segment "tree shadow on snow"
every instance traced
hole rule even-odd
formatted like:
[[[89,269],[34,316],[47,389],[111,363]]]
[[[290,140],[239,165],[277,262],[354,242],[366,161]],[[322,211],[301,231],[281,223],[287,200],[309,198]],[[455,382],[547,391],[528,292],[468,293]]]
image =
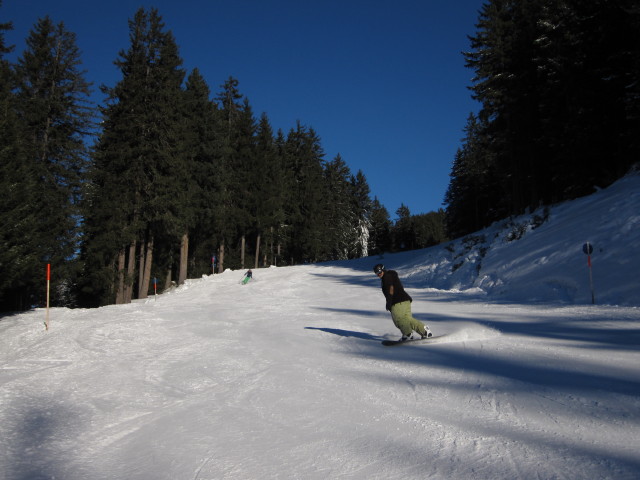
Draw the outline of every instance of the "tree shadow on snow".
[[[386,312],[368,310],[356,309],[344,308],[322,307],[315,307],[316,309],[325,311],[341,313],[345,313],[359,316],[378,317],[388,317],[390,313]]]
[[[518,401],[527,402],[536,397],[542,411],[544,406],[553,405],[552,413],[558,411],[557,416],[568,415],[577,424],[590,424],[601,403],[610,400],[616,402],[609,414],[622,425],[629,423],[636,429],[639,421],[633,415],[636,399],[640,394],[640,381],[629,377],[625,368],[593,371],[579,358],[574,361],[566,360],[552,364],[535,364],[526,356],[520,358],[509,353],[485,355],[485,348],[473,350],[447,347],[447,343],[436,346],[412,346],[390,349],[369,348],[356,354],[378,359],[382,357],[421,367],[443,367],[449,370],[465,373],[455,380],[430,376],[411,378],[412,389],[422,385],[430,389],[439,388],[448,391],[458,391],[461,398],[492,398],[496,393],[496,383],[490,379],[504,379],[507,383],[498,381],[500,395],[508,395],[506,403],[512,402],[518,409]],[[500,435],[522,443],[545,445],[550,448],[564,450],[576,458],[584,456],[605,463],[615,462],[616,467],[632,472],[640,472],[640,462],[634,455],[624,451],[603,453],[602,446],[575,443],[563,440],[562,436],[546,435],[542,432],[520,430],[498,422],[474,421],[472,417],[458,422],[453,416],[442,417],[442,422],[452,422],[463,428],[483,432],[487,435]],[[399,384],[396,373],[382,373],[379,378],[382,383]],[[623,474],[620,478],[631,478]]]
[[[9,420],[4,422],[0,429],[0,435],[9,441],[0,456],[0,464],[4,460],[6,480],[32,480],[50,478],[69,478],[74,459],[66,446],[70,438],[76,438],[83,422],[77,408],[62,404],[51,398],[41,398],[21,398],[14,400]],[[93,476],[84,471],[85,478]]]
[[[640,351],[640,330],[633,328],[621,328],[616,326],[617,323],[631,323],[626,319],[604,319],[590,318],[592,325],[587,324],[587,322],[574,318],[552,318],[540,319],[530,322],[517,322],[511,321],[506,318],[498,319],[491,322],[479,322],[492,325],[498,329],[504,334],[513,334],[571,342],[573,347],[578,348],[625,351]]]
[[[350,285],[366,286],[379,289],[380,287],[380,281],[371,271],[371,276],[359,275],[345,275],[343,272],[338,275],[334,274],[330,274],[318,272],[311,272],[312,276],[323,278],[333,279],[338,282]]]
[[[366,340],[371,340],[380,341],[384,339],[382,337],[363,332],[353,331],[338,329],[331,328],[309,327],[305,327],[305,329],[312,330],[317,330],[336,335],[344,337],[353,337]]]

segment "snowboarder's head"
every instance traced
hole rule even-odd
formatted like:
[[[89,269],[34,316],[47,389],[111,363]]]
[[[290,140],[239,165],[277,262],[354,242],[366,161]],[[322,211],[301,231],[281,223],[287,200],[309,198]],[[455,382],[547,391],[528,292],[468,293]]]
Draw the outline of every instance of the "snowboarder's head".
[[[380,264],[376,264],[373,268],[373,272],[378,276],[379,276],[384,273],[385,269],[384,265],[379,263]]]

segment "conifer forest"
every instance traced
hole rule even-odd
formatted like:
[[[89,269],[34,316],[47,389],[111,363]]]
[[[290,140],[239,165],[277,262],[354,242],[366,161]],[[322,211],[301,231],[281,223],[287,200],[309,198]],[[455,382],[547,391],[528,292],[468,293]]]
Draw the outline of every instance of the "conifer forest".
[[[197,69],[184,70],[178,41],[157,9],[139,9],[129,21],[129,44],[113,59],[121,75],[114,85],[100,86],[106,99],[102,106],[91,103],[92,85],[86,81],[75,36],[62,22],[44,16],[33,26],[16,61],[7,60],[14,47],[5,43],[5,33],[12,29],[11,19],[4,19],[0,0],[0,226],[0,312],[18,311],[44,305],[42,281],[46,265],[51,264],[51,306],[88,307],[130,302],[212,272],[348,259],[431,246],[477,231],[496,221],[590,193],[622,177],[640,158],[640,2],[636,0],[487,0],[479,11],[475,32],[469,32],[469,49],[460,56],[473,75],[469,90],[481,107],[461,123],[461,144],[454,159],[442,210],[414,216],[403,204],[394,219],[369,189],[364,171],[352,172],[342,157],[325,158],[319,133],[299,121],[287,131],[273,131],[267,113],[256,116],[237,78],[205,79]]]

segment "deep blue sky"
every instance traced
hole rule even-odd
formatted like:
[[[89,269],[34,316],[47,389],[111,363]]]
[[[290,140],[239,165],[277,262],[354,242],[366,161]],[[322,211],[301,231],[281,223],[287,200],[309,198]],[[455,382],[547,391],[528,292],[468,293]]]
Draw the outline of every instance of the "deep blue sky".
[[[472,71],[464,67],[462,52],[469,49],[468,35],[473,35],[482,0],[165,0],[146,1],[116,0],[0,0],[0,22],[13,21],[14,30],[6,35],[6,43],[15,45],[14,57],[23,53],[24,41],[37,19],[49,15],[55,23],[61,22],[76,35],[88,81],[94,82],[96,101],[101,102],[98,85],[114,86],[121,76],[113,64],[120,50],[129,49],[128,21],[139,7],[156,7],[179,46],[187,74],[197,66],[215,96],[229,75],[239,80],[239,90],[248,98],[257,118],[266,111],[274,130],[281,129],[286,133],[299,121],[319,134],[327,161],[340,154],[354,174],[362,169],[371,189],[395,220],[396,211],[403,202],[414,215],[441,208],[454,155],[460,144],[468,115],[479,107],[470,97]]]

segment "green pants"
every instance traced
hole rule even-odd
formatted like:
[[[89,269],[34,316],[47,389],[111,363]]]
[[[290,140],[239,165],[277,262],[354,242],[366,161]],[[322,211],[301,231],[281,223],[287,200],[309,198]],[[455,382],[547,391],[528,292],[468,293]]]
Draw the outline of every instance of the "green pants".
[[[391,313],[394,324],[401,332],[404,335],[410,335],[414,330],[421,335],[425,334],[426,330],[425,326],[419,321],[412,316],[411,307],[411,301],[406,301],[393,305],[391,308]]]

